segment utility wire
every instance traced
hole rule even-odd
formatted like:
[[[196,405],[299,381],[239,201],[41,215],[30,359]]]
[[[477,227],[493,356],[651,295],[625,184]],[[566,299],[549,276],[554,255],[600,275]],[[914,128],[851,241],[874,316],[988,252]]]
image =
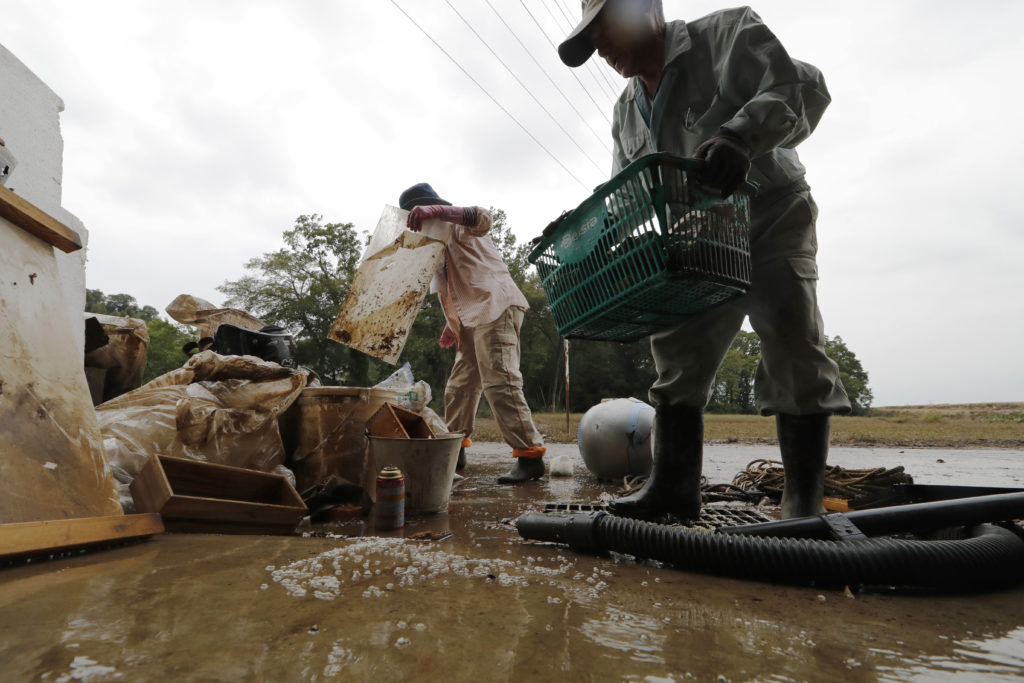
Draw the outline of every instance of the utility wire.
[[[611,125],[611,120],[605,111],[606,107],[601,105],[594,99],[593,95],[580,80],[574,69],[570,69],[570,73],[607,122]],[[543,27],[523,0],[519,0],[522,5],[537,27],[547,40],[552,47],[557,53],[557,47]]]
[[[572,136],[569,132],[540,100],[522,81],[508,65],[455,7],[450,0],[444,0],[450,8],[480,41],[533,100],[592,164],[599,173],[605,173],[602,168]]]
[[[566,102],[580,118],[606,150],[610,152],[611,148],[604,137],[599,134],[588,121],[585,116],[581,113],[562,89],[556,82],[527,46],[523,42],[517,34],[505,20],[499,12],[489,0],[484,0],[485,2],[508,30],[545,76],[551,84],[561,95]]]
[[[391,0],[392,4],[403,14],[457,67],[497,106],[514,122],[569,175],[582,187],[589,193],[591,189],[560,160],[487,90],[449,53],[421,26],[399,5],[396,0]]]
[[[607,91],[611,93],[613,101],[618,99],[618,93],[615,84],[612,82],[603,66],[602,60],[598,60],[594,61],[588,60],[587,65],[589,69],[599,75],[607,86]],[[572,20],[567,14],[559,0],[552,0],[559,8],[569,23],[570,31],[574,28],[577,22]]]
[[[551,19],[564,35],[573,29],[574,25],[568,17],[563,7],[557,1],[552,0],[561,13],[562,18],[569,24],[568,28],[564,27],[551,9],[547,3],[541,2]],[[603,85],[594,72],[594,67],[591,60],[587,60],[581,71],[586,70],[596,85],[598,90],[604,95],[609,98],[609,103],[614,103],[616,96],[612,93]]]

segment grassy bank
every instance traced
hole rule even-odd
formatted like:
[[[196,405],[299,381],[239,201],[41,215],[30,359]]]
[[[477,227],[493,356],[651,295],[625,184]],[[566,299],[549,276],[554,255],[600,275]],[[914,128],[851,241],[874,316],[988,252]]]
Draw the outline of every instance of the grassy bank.
[[[971,447],[1024,448],[1024,403],[976,404],[912,406],[876,408],[869,415],[857,417],[837,416],[833,421],[832,444],[845,446],[914,447],[943,447],[950,448]],[[775,441],[775,419],[751,415],[722,415],[708,414],[705,435],[707,440],[746,443],[769,443]],[[572,414],[568,431],[564,413],[534,413],[534,421],[549,442],[575,442],[581,413]],[[483,441],[503,441],[494,419],[480,417],[473,438]]]

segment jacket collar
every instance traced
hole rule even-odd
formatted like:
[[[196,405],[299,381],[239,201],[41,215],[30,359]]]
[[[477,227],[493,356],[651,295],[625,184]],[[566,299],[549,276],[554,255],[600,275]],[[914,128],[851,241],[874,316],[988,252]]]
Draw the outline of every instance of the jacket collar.
[[[663,67],[663,75],[668,69],[672,62],[682,54],[690,50],[692,46],[692,42],[684,20],[674,20],[666,23],[665,52]],[[643,85],[637,75],[630,78],[632,88],[626,88],[627,97],[639,99],[646,97]]]
[[[689,34],[687,30],[685,21],[681,20],[671,21],[666,23],[666,34],[664,67],[666,67],[681,54],[691,49],[692,43]]]

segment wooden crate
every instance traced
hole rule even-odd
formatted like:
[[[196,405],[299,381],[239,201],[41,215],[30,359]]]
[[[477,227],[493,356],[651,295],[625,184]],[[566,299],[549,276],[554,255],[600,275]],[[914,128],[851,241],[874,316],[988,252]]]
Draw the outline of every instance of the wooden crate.
[[[138,512],[159,512],[168,531],[245,534],[289,534],[307,512],[307,507],[287,478],[281,475],[187,459],[153,455],[130,485]]]
[[[369,435],[373,436],[397,438],[434,438],[434,434],[429,425],[420,414],[390,403],[385,403],[366,423],[366,430]]]

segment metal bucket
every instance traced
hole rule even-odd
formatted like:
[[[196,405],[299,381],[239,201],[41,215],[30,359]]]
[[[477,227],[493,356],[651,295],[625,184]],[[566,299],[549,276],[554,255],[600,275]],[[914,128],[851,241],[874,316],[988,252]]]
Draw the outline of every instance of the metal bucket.
[[[398,467],[405,476],[405,514],[409,516],[443,512],[447,510],[459,451],[463,438],[462,434],[441,434],[432,439],[415,439],[369,436],[373,460],[378,468],[390,465]]]

